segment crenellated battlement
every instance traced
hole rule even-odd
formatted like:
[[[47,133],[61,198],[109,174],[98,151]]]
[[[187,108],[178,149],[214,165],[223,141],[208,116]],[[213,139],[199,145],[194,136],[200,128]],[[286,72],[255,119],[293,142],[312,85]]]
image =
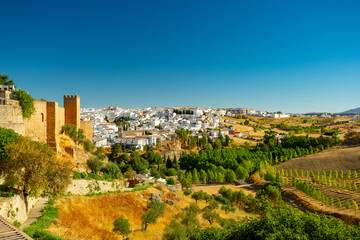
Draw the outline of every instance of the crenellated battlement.
[[[67,100],[71,100],[76,99],[81,97],[77,95],[64,95],[64,101]]]

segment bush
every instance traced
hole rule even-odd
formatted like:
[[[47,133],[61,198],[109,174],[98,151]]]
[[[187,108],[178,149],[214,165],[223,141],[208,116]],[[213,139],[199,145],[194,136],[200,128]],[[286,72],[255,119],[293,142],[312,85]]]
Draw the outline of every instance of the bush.
[[[6,156],[4,148],[10,143],[17,141],[19,139],[19,135],[14,131],[12,129],[0,128],[0,161],[6,157]]]
[[[30,118],[31,116],[35,111],[34,102],[34,98],[31,97],[26,91],[22,90],[19,89],[19,90],[12,91],[12,94],[18,97],[19,102],[22,109],[22,114],[24,118]]]
[[[164,237],[164,239],[169,240],[185,240],[186,238],[186,227],[183,225],[178,221],[174,219],[173,219],[169,225],[165,228]]]
[[[14,220],[13,225],[18,228],[21,226],[20,222],[16,221],[15,222]]]
[[[122,234],[127,236],[130,232],[130,227],[128,219],[126,219],[122,216],[119,216],[114,222],[114,231],[118,231],[122,233]]]
[[[193,192],[189,189],[185,189],[184,191],[183,189],[183,192],[186,196],[191,194]]]
[[[87,139],[83,142],[84,150],[87,152],[92,152],[95,148],[95,147],[89,139]]]
[[[100,158],[89,158],[87,161],[87,165],[93,173],[97,173],[96,174],[100,172],[103,166],[102,160],[101,162],[99,159]]]
[[[275,177],[272,173],[268,171],[269,172],[266,172],[264,179],[268,181],[272,181],[270,182],[275,181]]]
[[[169,179],[168,177],[166,181],[168,185],[175,185],[176,184],[174,179],[170,177]]]
[[[108,175],[110,178],[119,179],[120,175],[120,170],[117,164],[113,162],[110,162],[102,169],[104,173],[108,174]]]
[[[166,175],[169,176],[176,176],[177,174],[177,170],[173,168],[169,168],[166,172]]]

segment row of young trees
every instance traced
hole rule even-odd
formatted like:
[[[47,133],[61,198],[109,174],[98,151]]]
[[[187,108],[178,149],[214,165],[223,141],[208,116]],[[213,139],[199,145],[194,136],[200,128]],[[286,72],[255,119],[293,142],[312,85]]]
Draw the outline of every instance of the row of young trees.
[[[319,190],[316,190],[314,186],[308,184],[307,182],[298,180],[294,177],[291,182],[291,185],[302,191],[306,194],[320,201],[324,204],[331,206],[334,206],[334,199],[328,197],[323,193]],[[351,201],[351,205],[348,199],[346,199],[345,202],[345,208],[348,209],[352,208],[355,212],[359,209],[358,204],[353,200]],[[336,206],[336,207],[341,208],[342,206],[340,199],[337,199]]]
[[[302,169],[298,171],[299,170],[295,170],[293,171],[292,169],[288,170],[280,169],[282,175],[288,177],[304,177],[309,178],[309,177],[318,181],[323,180],[335,180],[339,178],[343,180],[345,176],[348,179],[353,178],[355,179],[358,178],[358,173],[356,170],[352,171],[348,170],[346,174],[347,175],[344,175],[344,171],[343,170],[337,171],[338,170],[321,171],[321,175],[319,170],[318,172],[317,170],[316,175],[313,171],[305,170],[305,171]]]

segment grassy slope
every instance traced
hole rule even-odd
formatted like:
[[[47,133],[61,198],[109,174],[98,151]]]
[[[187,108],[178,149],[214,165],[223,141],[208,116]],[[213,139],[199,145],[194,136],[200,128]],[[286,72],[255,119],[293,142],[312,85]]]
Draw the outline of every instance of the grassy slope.
[[[330,150],[315,154],[291,160],[280,164],[275,167],[278,169],[290,169],[319,171],[326,170],[341,170],[345,171],[350,170],[360,170],[360,147],[355,147],[353,148],[349,148],[337,150]]]
[[[194,202],[194,200],[181,194],[181,196],[172,193],[166,188],[159,189],[152,187],[143,191],[115,194],[110,194],[93,197],[66,197],[57,202],[59,209],[59,215],[56,225],[50,225],[49,232],[67,239],[118,239],[122,237],[112,231],[114,220],[121,215],[129,219],[131,232],[130,239],[160,239],[165,228],[176,214],[182,212],[182,208],[187,207],[190,203]],[[142,231],[141,218],[142,213],[145,212],[149,197],[152,192],[158,194],[160,190],[163,194],[162,200],[172,199],[175,203],[173,206],[166,205],[166,214],[162,217],[158,219],[157,223],[149,226],[146,232]],[[222,210],[217,210],[222,217],[240,219],[246,216],[253,216],[238,210],[234,213],[225,214]],[[210,226],[208,222],[204,220],[199,216],[200,225],[206,227]],[[206,206],[205,201],[200,201],[198,205],[202,208]]]

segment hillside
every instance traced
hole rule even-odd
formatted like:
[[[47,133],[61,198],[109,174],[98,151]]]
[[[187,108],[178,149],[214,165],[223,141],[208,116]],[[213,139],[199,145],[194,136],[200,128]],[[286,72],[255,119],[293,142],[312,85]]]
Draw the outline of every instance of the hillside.
[[[360,114],[360,107],[358,108],[356,108],[345,111],[340,113],[341,114]]]
[[[325,151],[320,153],[307,156],[287,161],[276,166],[277,169],[290,169],[319,171],[326,170],[344,170],[342,171],[352,170],[350,171],[356,170],[356,171],[360,170],[360,147],[353,147],[355,148],[337,149],[333,149]]]
[[[121,235],[113,231],[113,223],[116,218],[122,215],[129,220],[131,232],[129,236],[132,240],[141,239],[161,239],[164,230],[174,217],[195,201],[189,197],[185,196],[179,191],[170,190],[163,185],[159,184],[142,191],[108,194],[100,196],[88,197],[78,197],[80,196],[65,197],[57,201],[57,205],[59,208],[59,215],[49,229],[52,234],[68,239],[105,239],[109,240],[121,239]],[[163,203],[167,203],[167,200],[172,200],[174,204],[166,204],[165,216],[159,218],[156,224],[149,225],[147,231],[142,231],[142,223],[141,216],[146,210],[151,194],[156,194],[161,197]],[[254,217],[255,215],[247,213],[241,210],[237,210],[233,213],[226,214],[223,210],[218,209],[217,212],[224,218],[234,218],[239,220],[245,217]],[[198,215],[199,224],[204,227],[208,227],[211,225]],[[198,201],[199,208],[204,208],[206,205],[205,201]]]

